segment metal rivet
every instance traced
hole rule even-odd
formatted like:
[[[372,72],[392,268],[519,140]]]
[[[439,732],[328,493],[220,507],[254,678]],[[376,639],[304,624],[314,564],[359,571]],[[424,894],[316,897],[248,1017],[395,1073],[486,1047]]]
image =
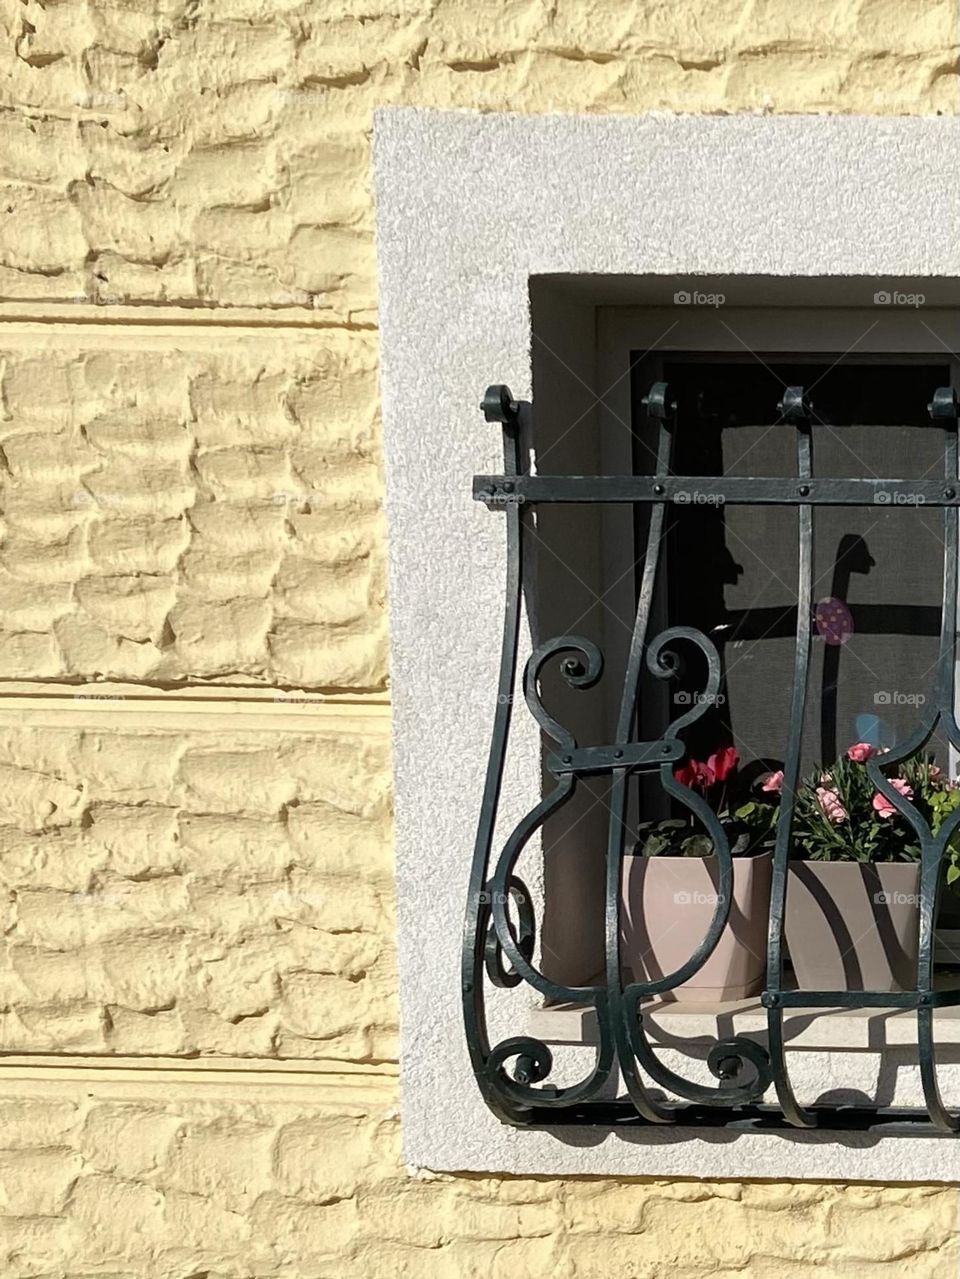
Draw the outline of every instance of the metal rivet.
[[[952,499],[955,497],[956,493],[955,489],[952,487],[948,487],[944,489],[944,497],[948,499]]]
[[[616,749],[613,753],[615,758],[620,758],[624,755],[622,749]]]
[[[664,744],[661,748],[661,752],[664,754],[670,754],[672,749],[671,744]]]
[[[653,490],[655,494],[660,495],[664,494],[665,490],[664,485],[658,483],[654,485]]]
[[[572,760],[572,756],[568,755],[564,755],[562,758],[562,763],[569,764]]]
[[[514,489],[514,485],[512,481],[505,481],[502,486],[504,492],[511,493]]]
[[[805,496],[809,495],[810,489],[808,485],[800,485],[798,489],[799,496]]]

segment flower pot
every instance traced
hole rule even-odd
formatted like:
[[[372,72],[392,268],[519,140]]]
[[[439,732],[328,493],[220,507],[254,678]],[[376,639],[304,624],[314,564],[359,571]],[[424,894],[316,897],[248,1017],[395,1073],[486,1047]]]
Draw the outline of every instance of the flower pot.
[[[808,861],[789,862],[785,917],[785,939],[799,988],[820,991],[898,991],[915,987],[919,934],[919,894],[920,868],[918,863],[875,863]]]
[[[625,980],[648,981],[673,973],[692,956],[706,934],[716,906],[719,871],[718,858],[633,855],[624,858],[622,878],[621,959]],[[710,957],[686,982],[661,996],[665,999],[709,1002],[754,996],[762,989],[766,960],[766,942],[772,863],[770,852],[756,857],[734,857],[732,899],[728,921]]]

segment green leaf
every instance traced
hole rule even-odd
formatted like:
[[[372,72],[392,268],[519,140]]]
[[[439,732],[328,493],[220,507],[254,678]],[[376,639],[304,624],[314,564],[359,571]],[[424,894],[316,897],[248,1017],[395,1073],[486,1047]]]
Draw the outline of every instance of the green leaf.
[[[681,847],[684,856],[699,857],[706,857],[713,854],[713,843],[708,836],[701,834],[696,834],[684,840]]]

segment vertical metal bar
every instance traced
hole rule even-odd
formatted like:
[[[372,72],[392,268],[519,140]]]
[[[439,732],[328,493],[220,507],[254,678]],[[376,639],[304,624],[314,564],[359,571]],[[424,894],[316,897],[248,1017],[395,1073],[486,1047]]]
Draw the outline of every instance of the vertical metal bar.
[[[488,1105],[502,1120],[509,1121],[515,1117],[492,1086],[486,1068],[490,1047],[486,1021],[483,980],[486,939],[490,910],[483,896],[503,776],[515,682],[521,607],[523,537],[520,505],[512,502],[505,511],[507,539],[506,590],[494,725],[475,842],[464,926],[461,971],[462,999],[467,1043],[475,1076]],[[487,421],[500,421],[502,425],[505,475],[519,475],[521,462],[519,407],[506,387],[489,387],[481,406]]]
[[[768,1009],[769,1055],[773,1079],[781,1107],[787,1120],[796,1126],[809,1127],[815,1123],[814,1118],[799,1106],[792,1090],[786,1064],[782,1006],[776,1000],[783,987],[783,936],[789,859],[797,789],[800,775],[802,738],[808,684],[812,626],[813,518],[810,504],[798,506],[799,555],[798,564],[798,593],[794,682],[787,734],[783,783],[774,854],[767,950],[767,988],[762,998]],[[788,388],[780,407],[782,415],[797,426],[798,470],[801,497],[806,486],[802,482],[812,477],[812,448],[808,405],[801,388]]]
[[[936,840],[929,836],[921,844],[920,908],[917,989],[922,1001],[917,1010],[919,1063],[925,1100],[933,1124],[942,1131],[953,1132],[960,1130],[960,1117],[948,1111],[943,1102],[937,1078],[932,1001],[925,1003],[933,991],[934,923],[940,888],[944,853],[953,828],[952,824],[944,827]],[[955,709],[958,545],[958,513],[956,507],[943,507],[944,535],[944,562],[940,646],[937,681],[937,709],[949,737],[957,746]],[[944,422],[944,478],[947,492],[956,489],[958,478],[957,409],[955,392],[949,387],[936,392],[930,407],[931,416]]]
[[[706,934],[683,966],[655,981],[633,982],[623,989],[619,950],[619,918],[626,804],[626,774],[614,772],[608,847],[607,918],[607,975],[620,1064],[627,1090],[638,1109],[651,1103],[636,1072],[637,1063],[660,1085],[682,1098],[708,1106],[730,1107],[757,1099],[769,1085],[769,1065],[765,1050],[754,1042],[735,1037],[714,1048],[707,1065],[721,1082],[721,1087],[707,1087],[684,1078],[662,1063],[644,1032],[641,1001],[651,993],[671,989],[700,968],[716,946],[729,916],[732,897],[732,858],[725,830],[707,803],[674,781],[671,764],[665,763],[659,769],[663,790],[684,803],[705,825],[713,841],[719,868],[716,908]],[[670,671],[660,657],[667,643],[682,639],[697,645],[708,660],[708,690],[715,695],[720,683],[720,658],[708,638],[692,628],[678,626],[667,629],[648,647],[646,636],[663,536],[665,507],[659,503],[653,510],[642,579],[617,728],[617,742],[625,743],[636,729],[640,673],[645,655],[650,669],[662,676]],[[658,450],[658,476],[665,477],[670,469],[672,436],[664,413]],[[695,707],[672,722],[666,732],[671,736],[702,714],[702,707]],[[746,1082],[738,1085],[732,1082],[747,1062],[751,1067]],[[650,401],[659,389],[661,404],[669,398],[662,383],[651,390]],[[664,1118],[677,1110],[672,1103]]]
[[[708,1106],[732,1107],[761,1099],[771,1082],[768,1056],[763,1046],[744,1036],[735,1035],[714,1046],[707,1058],[708,1067],[721,1082],[720,1087],[697,1084],[669,1069],[661,1060],[646,1035],[641,1008],[642,1000],[652,994],[674,989],[702,967],[718,943],[731,913],[733,862],[727,833],[708,803],[675,780],[671,763],[660,764],[660,781],[665,793],[680,801],[701,820],[712,842],[719,869],[715,911],[705,934],[687,960],[674,971],[657,979],[630,983],[622,993],[622,1022],[637,1060],[652,1079],[681,1098]],[[716,650],[701,632],[677,625],[660,634],[648,648],[648,665],[656,672],[661,669],[661,655],[666,644],[682,638],[694,642],[709,659],[708,693],[715,698],[720,683],[720,660]],[[702,713],[702,707],[694,707],[669,725],[666,733],[673,736]],[[745,1081],[737,1084],[745,1066],[749,1067]]]
[[[620,905],[627,805],[628,771],[620,768],[613,771],[609,805],[610,817],[608,831],[605,932],[607,1009],[613,1025],[618,1059],[627,1092],[637,1111],[650,1122],[662,1123],[670,1121],[670,1111],[652,1100],[639,1077],[625,1019],[620,956]],[[652,506],[643,569],[616,730],[615,741],[622,744],[630,740],[637,717],[637,700],[649,618],[663,541],[666,502],[657,502]],[[657,476],[667,475],[671,469],[672,431],[676,406],[665,383],[655,384],[648,398],[648,411],[660,420],[657,454]]]

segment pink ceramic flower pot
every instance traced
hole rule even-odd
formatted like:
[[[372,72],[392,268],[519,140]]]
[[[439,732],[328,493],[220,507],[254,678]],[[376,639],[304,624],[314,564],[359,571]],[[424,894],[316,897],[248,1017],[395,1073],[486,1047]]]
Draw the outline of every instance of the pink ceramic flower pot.
[[[622,878],[621,959],[625,980],[648,981],[672,973],[691,957],[704,937],[715,911],[720,866],[716,857],[705,858],[637,855],[624,857]],[[733,889],[729,918],[714,950],[699,970],[662,998],[706,1002],[747,998],[759,993],[763,985],[766,963],[766,944],[773,854],[733,858]]]
[[[789,862],[785,917],[785,938],[799,988],[820,991],[899,991],[915,987],[919,941],[919,892],[920,866],[917,862],[864,864],[852,861],[797,860]]]

